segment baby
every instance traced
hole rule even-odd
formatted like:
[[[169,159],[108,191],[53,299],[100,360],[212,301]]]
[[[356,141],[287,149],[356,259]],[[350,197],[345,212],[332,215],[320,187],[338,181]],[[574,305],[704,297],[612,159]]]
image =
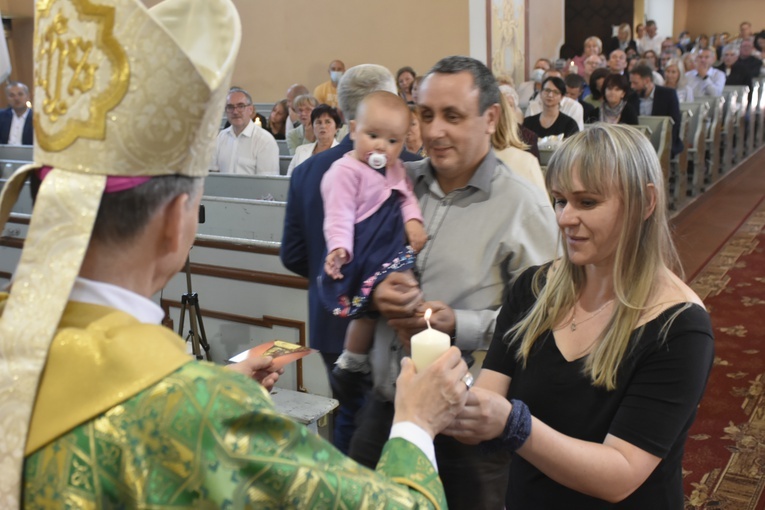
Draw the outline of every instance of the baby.
[[[399,156],[410,126],[411,114],[405,102],[397,95],[384,91],[377,91],[366,96],[358,106],[355,120],[350,121],[350,135],[355,148],[334,163],[322,179],[321,190],[325,210],[324,231],[328,254],[325,260],[325,272],[320,278],[319,287],[323,304],[336,315],[353,318],[346,333],[345,349],[337,361],[337,369],[361,373],[369,373],[368,355],[373,342],[375,319],[364,316],[372,290],[392,271],[411,271],[415,263],[415,254],[423,248],[427,239],[418,202]]]

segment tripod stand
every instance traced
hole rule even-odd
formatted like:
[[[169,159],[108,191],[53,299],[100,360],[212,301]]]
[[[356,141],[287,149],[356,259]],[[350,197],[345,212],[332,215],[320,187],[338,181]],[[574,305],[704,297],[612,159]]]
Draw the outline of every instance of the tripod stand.
[[[187,287],[187,293],[182,295],[181,299],[180,318],[178,331],[178,335],[183,337],[185,312],[188,308],[191,328],[185,338],[187,342],[191,340],[192,352],[198,360],[206,359],[210,362],[210,346],[207,341],[199,305],[199,301],[197,293],[192,292],[190,265],[190,260],[188,256],[187,257],[185,268]],[[201,354],[204,349],[204,356]]]

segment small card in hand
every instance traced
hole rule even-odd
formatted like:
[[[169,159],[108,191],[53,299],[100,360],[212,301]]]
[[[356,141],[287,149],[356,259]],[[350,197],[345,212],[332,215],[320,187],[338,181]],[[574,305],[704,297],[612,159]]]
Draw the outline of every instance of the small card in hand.
[[[286,341],[277,340],[262,344],[241,353],[229,359],[230,362],[234,363],[242,361],[248,357],[259,356],[270,356],[274,358],[274,365],[278,368],[282,368],[288,364],[316,351],[316,350]]]

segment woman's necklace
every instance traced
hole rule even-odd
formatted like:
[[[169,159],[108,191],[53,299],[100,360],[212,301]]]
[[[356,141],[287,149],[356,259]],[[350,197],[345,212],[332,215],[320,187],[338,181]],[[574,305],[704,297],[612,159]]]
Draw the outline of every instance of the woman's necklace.
[[[570,328],[572,332],[576,331],[577,327],[585,322],[586,322],[593,318],[599,314],[610,304],[614,301],[614,297],[605,303],[597,310],[593,313],[584,319],[577,323],[575,318],[576,314],[576,303],[573,309],[572,317],[570,325]]]

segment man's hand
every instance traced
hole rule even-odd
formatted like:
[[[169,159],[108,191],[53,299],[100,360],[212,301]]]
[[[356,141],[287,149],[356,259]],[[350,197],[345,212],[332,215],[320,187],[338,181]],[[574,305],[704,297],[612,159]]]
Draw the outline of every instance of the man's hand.
[[[401,372],[396,383],[395,408],[394,422],[410,421],[424,429],[432,438],[451,423],[464,406],[467,398],[467,386],[462,380],[468,370],[459,350],[452,346],[423,372],[418,374],[410,358],[403,358],[401,365]]]
[[[273,363],[273,358],[269,356],[263,357],[257,356],[246,358],[246,359],[238,363],[227,365],[227,368],[243,374],[257,381],[270,392],[277,381],[280,375],[284,373],[284,369],[276,369]]]
[[[405,222],[405,229],[408,241],[412,248],[417,253],[419,253],[425,245],[428,239],[428,236],[423,224],[418,220],[412,220]]]
[[[345,249],[338,248],[328,254],[325,260],[325,272],[331,277],[336,280],[344,278],[341,272],[341,267],[348,262],[348,255]]]
[[[452,336],[455,332],[456,320],[453,309],[441,301],[430,301],[420,303],[417,307],[413,316],[408,317],[388,319],[388,325],[397,331],[400,342],[408,349],[410,345],[411,336],[427,328],[427,324],[424,318],[425,311],[430,308],[432,314],[430,320],[431,327]]]
[[[416,280],[410,270],[406,272],[394,272],[389,275],[375,287],[372,297],[374,308],[387,318],[404,317],[410,317],[414,314],[418,304],[422,301],[422,293]]]

